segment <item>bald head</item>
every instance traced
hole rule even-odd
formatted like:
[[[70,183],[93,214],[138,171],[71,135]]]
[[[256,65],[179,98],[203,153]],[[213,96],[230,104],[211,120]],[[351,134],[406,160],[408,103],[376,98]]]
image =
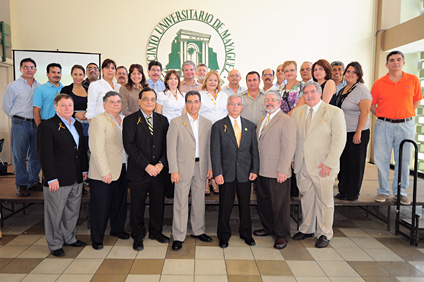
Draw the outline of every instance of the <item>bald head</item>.
[[[228,74],[228,78],[227,78],[231,87],[232,85],[233,87],[238,86],[241,79],[241,75],[239,71],[235,69],[232,69]]]

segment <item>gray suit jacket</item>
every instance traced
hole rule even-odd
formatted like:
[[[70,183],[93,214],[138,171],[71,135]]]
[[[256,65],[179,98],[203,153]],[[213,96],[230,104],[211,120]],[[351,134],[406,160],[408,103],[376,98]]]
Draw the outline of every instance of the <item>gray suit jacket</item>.
[[[249,174],[252,173],[258,174],[259,170],[259,160],[256,134],[255,129],[255,125],[250,121],[241,117],[241,125],[239,125],[241,130],[241,136],[240,147],[238,147],[234,131],[230,118],[228,116],[213,123],[211,135],[211,155],[213,174],[214,177],[222,174],[225,182],[232,182],[236,180],[241,183],[249,182]]]
[[[308,132],[305,134],[305,125],[308,108],[306,104],[299,107],[293,111],[292,116],[296,122],[297,130],[297,143],[294,166],[294,172],[299,173],[304,159],[308,174],[318,176],[320,169],[317,167],[322,163],[331,168],[331,175],[336,175],[339,170],[339,160],[346,143],[346,125],[343,111],[336,107],[322,102],[312,121]]]
[[[267,126],[263,131],[262,135],[258,142],[260,163],[259,175],[270,178],[277,178],[277,171],[287,175],[287,177],[291,177],[291,164],[296,148],[296,125],[294,120],[289,116],[285,114],[280,110],[269,122]],[[263,122],[265,122],[264,115],[259,122],[257,128],[257,136],[260,137],[260,130]]]
[[[169,173],[179,172],[181,179],[184,181],[190,180],[194,174],[195,162],[195,150],[196,146],[195,139],[188,116],[185,114],[172,120],[167,133],[167,155],[169,167]],[[207,175],[207,171],[212,169],[210,157],[210,136],[212,123],[206,118],[199,116],[199,152],[200,178],[206,179]]]

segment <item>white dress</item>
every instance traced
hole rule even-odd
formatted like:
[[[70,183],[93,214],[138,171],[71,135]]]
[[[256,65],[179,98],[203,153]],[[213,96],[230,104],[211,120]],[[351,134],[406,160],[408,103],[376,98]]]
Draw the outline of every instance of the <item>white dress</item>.
[[[228,115],[227,106],[227,101],[228,95],[222,91],[218,93],[216,99],[210,94],[206,91],[201,91],[201,106],[199,114],[204,117],[208,119],[213,123],[223,118]]]
[[[185,97],[184,99],[185,94],[180,93],[177,89],[177,93],[178,101],[174,96],[169,90],[165,90],[164,92],[159,92],[157,96],[157,103],[163,107],[162,110],[162,115],[163,115],[168,118],[168,120],[169,124],[173,118],[174,120],[174,118],[182,115],[183,110],[185,106]]]

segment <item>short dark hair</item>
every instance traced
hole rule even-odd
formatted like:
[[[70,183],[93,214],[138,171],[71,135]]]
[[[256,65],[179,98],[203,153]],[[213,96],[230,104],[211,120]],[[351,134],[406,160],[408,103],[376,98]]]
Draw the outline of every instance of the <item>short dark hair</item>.
[[[88,64],[87,64],[86,68],[87,68],[91,65],[95,65],[98,69],[99,67],[96,63],[92,62]]]
[[[199,101],[201,101],[201,96],[199,92],[197,91],[192,90],[192,91],[187,92],[185,95],[185,102],[187,102],[188,97],[191,96],[197,96],[199,97]]]
[[[21,60],[20,63],[20,67],[24,66],[23,65],[23,63],[28,62],[33,63],[36,68],[36,62],[31,58],[25,58]]]
[[[330,64],[327,60],[323,59],[321,59],[317,61],[313,64],[311,71],[312,71],[312,77],[314,81],[317,81],[314,76],[314,69],[316,65],[318,65],[324,68],[326,74],[325,79],[326,80],[327,80],[331,79],[332,73],[332,69]]]
[[[143,93],[148,92],[152,92],[154,93],[156,98],[157,98],[157,95],[155,91],[153,91],[155,90],[149,87],[146,87],[142,89],[139,94],[139,99],[142,99]]]
[[[122,96],[117,92],[112,90],[110,91],[109,91],[105,94],[103,98],[103,102],[105,102],[106,103],[109,97],[117,96],[121,97],[120,98],[122,102]]]
[[[71,99],[73,102],[73,98],[69,95],[64,93],[60,93],[62,94],[57,95],[54,100],[54,105],[58,105],[58,102],[63,99]]]
[[[272,72],[273,77],[275,74],[274,70],[270,68],[266,68],[268,69],[265,69],[262,71],[262,75],[263,77],[264,73],[265,70],[270,69]]]
[[[104,69],[102,68],[106,68],[111,64],[113,64],[116,70],[116,64],[114,60],[108,58],[106,59],[102,62],[102,64],[101,68]]]
[[[400,51],[393,51],[389,53],[386,57],[386,63],[388,63],[390,57],[394,55],[401,55],[404,61],[405,59],[405,58],[404,54]]]
[[[258,78],[259,81],[260,79],[260,74],[256,71],[251,71],[249,72],[248,72],[246,76],[246,81],[247,79],[247,78],[249,75],[256,74]]]
[[[85,75],[85,68],[84,70],[83,66],[79,65],[74,65],[71,69],[71,75],[73,73],[74,69],[78,69],[82,70]]]
[[[48,73],[49,73],[51,68],[57,67],[61,69],[59,70],[62,70],[62,66],[58,63],[51,63],[49,64],[48,64],[46,68],[47,72]]]
[[[120,69],[125,69],[125,70],[128,75],[128,71],[126,67],[124,66],[120,66],[116,68],[116,72],[117,71]]]
[[[345,75],[346,72],[349,67],[352,66],[355,70],[356,74],[358,75],[358,79],[357,82],[364,83],[363,76],[363,71],[361,66],[358,62],[354,61],[354,62],[349,63],[344,71],[343,75]]]
[[[153,66],[159,66],[161,71],[162,71],[162,64],[160,62],[156,61],[151,61],[148,66],[148,68],[149,72]]]

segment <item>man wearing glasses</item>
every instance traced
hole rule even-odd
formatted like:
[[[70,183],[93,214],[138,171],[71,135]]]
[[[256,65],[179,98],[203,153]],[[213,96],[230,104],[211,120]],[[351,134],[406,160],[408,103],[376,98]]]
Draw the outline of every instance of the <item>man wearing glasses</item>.
[[[290,234],[290,192],[292,171],[291,170],[291,162],[293,158],[296,147],[296,125],[294,119],[283,113],[280,109],[281,96],[276,92],[270,91],[265,97],[264,103],[267,114],[260,119],[256,131],[258,139],[259,157],[260,161],[258,182],[256,180],[257,190],[258,212],[263,229],[256,230],[252,233],[256,236],[266,236],[275,235],[274,249],[282,249],[286,247]]]
[[[229,96],[235,94],[239,94],[242,92],[246,91],[246,88],[241,86],[240,85],[239,83],[241,79],[241,75],[239,71],[235,69],[233,69],[228,73],[228,77],[227,78],[229,82],[229,84],[223,88],[223,91]]]
[[[270,91],[276,91],[279,89],[275,87],[273,83],[275,76],[274,70],[273,70],[269,68],[262,71],[262,80],[264,84],[262,89],[265,94],[269,92]]]
[[[22,74],[17,80],[7,85],[3,97],[2,109],[11,120],[11,139],[13,160],[15,169],[15,182],[17,189],[17,196],[24,197],[30,196],[28,189],[42,191],[42,186],[39,180],[40,165],[37,158],[36,141],[37,128],[33,116],[33,94],[36,87],[41,84],[34,79],[36,71],[36,62],[30,58],[23,58],[20,63],[20,70]],[[26,164],[27,155],[28,157],[28,170]]]
[[[303,62],[300,69],[300,74],[303,82],[305,82],[312,81],[312,70],[311,72],[312,66],[313,65],[311,62],[305,61],[307,62]]]
[[[149,238],[157,241],[161,243],[169,243],[169,237],[163,235],[164,201],[164,190],[166,177],[168,176],[168,164],[166,152],[166,136],[168,129],[168,120],[165,116],[155,113],[156,102],[157,96],[153,89],[147,87],[142,89],[139,95],[139,100],[140,110],[126,117],[123,123],[123,142],[125,150],[128,155],[128,164],[127,177],[129,184],[131,195],[131,209],[130,220],[132,233],[131,235],[134,240],[133,249],[140,252],[144,247],[143,240],[146,234],[144,219],[145,203],[147,195],[149,193]]]
[[[83,85],[87,90],[90,84],[90,83],[98,80],[100,75],[100,71],[98,65],[95,63],[89,63],[86,68],[86,78],[83,82]]]

